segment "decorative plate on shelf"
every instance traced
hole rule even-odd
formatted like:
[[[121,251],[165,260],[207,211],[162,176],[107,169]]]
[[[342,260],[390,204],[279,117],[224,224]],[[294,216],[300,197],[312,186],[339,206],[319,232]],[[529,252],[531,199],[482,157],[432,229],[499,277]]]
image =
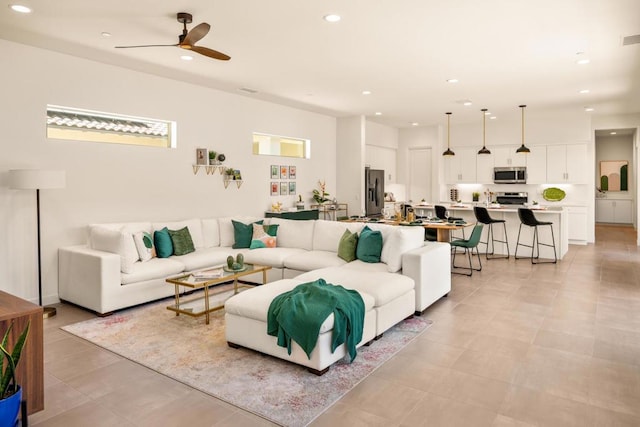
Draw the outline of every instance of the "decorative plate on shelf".
[[[548,201],[559,201],[563,200],[566,196],[566,193],[561,189],[555,187],[551,187],[545,189],[542,194],[544,199]]]

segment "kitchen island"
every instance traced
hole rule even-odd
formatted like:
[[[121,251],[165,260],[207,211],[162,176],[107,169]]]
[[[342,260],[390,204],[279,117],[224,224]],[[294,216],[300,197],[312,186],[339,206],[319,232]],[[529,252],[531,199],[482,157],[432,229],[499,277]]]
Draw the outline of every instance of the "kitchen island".
[[[569,241],[568,226],[568,211],[562,207],[554,207],[545,206],[536,208],[530,207],[538,220],[552,222],[558,260],[562,259],[567,254]],[[505,205],[491,206],[487,208],[492,218],[505,220],[508,239],[510,256],[515,254],[516,245],[520,223],[518,215],[518,206]],[[452,217],[459,217],[468,222],[477,222],[473,211],[474,203],[460,204],[444,204]],[[533,227],[523,226],[520,242],[531,246],[533,239]],[[416,215],[426,217],[429,212],[434,215],[434,205],[425,205],[413,204]],[[538,232],[541,243],[551,243],[551,232],[549,227],[539,227]],[[553,248],[540,245],[540,258],[553,259]],[[496,240],[504,240],[504,231],[502,225],[494,226],[493,231]],[[495,254],[506,254],[506,244],[496,242],[495,249]],[[521,246],[518,251],[518,257],[529,257],[532,249]],[[481,242],[486,242],[488,227],[484,226]],[[481,252],[485,251],[485,246],[480,244],[479,248]],[[484,204],[476,204],[484,207]]]

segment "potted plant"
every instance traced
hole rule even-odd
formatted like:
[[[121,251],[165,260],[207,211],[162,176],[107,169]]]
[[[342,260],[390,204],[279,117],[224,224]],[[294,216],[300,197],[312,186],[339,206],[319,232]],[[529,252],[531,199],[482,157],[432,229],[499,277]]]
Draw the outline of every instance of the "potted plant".
[[[473,192],[472,195],[472,200],[475,202],[479,201],[480,193],[478,192]]]
[[[321,204],[330,200],[327,196],[330,194],[325,191],[325,189],[326,183],[322,181],[318,181],[319,186],[319,190],[314,188],[313,193],[313,199],[319,204]]]
[[[1,357],[0,370],[0,427],[13,427],[16,423],[19,413],[22,396],[22,388],[17,384],[15,374],[16,367],[20,359],[21,354],[29,332],[30,322],[23,330],[11,351],[8,347],[8,342],[9,336],[13,327],[13,322],[5,333],[0,346]]]
[[[230,180],[234,179],[235,170],[232,168],[226,168],[225,171],[225,180]]]
[[[208,152],[209,160],[209,164],[211,165],[215,165],[216,163],[217,153],[214,151],[210,151]]]

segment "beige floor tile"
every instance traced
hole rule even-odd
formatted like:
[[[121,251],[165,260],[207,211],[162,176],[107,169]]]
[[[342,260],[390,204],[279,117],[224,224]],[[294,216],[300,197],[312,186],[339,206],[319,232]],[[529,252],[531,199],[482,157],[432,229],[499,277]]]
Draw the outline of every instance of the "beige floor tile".
[[[447,367],[451,366],[464,351],[464,347],[456,347],[432,341],[425,338],[419,337],[404,348],[400,354],[405,355],[410,355],[436,366]]]
[[[488,334],[505,338],[520,340],[529,343],[533,342],[539,328],[544,320],[544,316],[536,316],[529,313],[519,313],[511,311],[501,311],[492,320],[484,331]]]
[[[471,425],[475,427],[491,426],[497,415],[496,413],[485,408],[443,397],[431,394],[420,400],[413,410],[407,414],[402,418],[402,426],[435,426],[458,427],[467,427]]]
[[[468,349],[464,352],[452,366],[451,369],[481,376],[488,378],[506,382],[511,382],[513,381],[521,363],[518,359],[502,356],[481,351],[476,351]]]
[[[477,334],[467,347],[472,350],[509,358],[514,359],[523,359],[526,355],[531,345],[520,340],[501,337],[480,333],[482,334]]]
[[[85,427],[89,426],[94,427],[135,427],[135,424],[117,415],[93,401],[88,401],[69,410],[38,423],[33,421],[34,416],[29,418],[30,425],[35,425],[45,427]]]
[[[377,377],[409,387],[424,391],[430,390],[434,382],[444,375],[447,369],[426,362],[419,357],[398,355],[379,368],[374,372],[373,376]]]
[[[556,313],[546,317],[540,329],[543,330],[587,337],[595,338],[596,318],[595,314],[580,312],[566,312],[564,313]]]
[[[213,427],[265,427],[276,426],[278,425],[256,415],[240,410],[238,410],[229,417],[219,419],[210,425]],[[183,426],[185,424],[179,424],[179,426]]]
[[[454,370],[447,369],[441,377],[433,380],[429,392],[441,396],[467,403],[483,407],[495,412],[499,410],[502,403],[510,386],[509,384],[505,382],[482,377]]]
[[[640,376],[640,371],[636,365],[630,365],[613,362],[596,358],[591,359],[591,371],[589,381],[589,393],[591,405],[592,404],[602,408],[636,416],[640,416]]]
[[[89,398],[68,385],[61,382],[46,388],[44,394],[45,400],[44,405],[45,409],[29,416],[29,422],[34,425],[66,412],[89,401]]]
[[[640,417],[595,407],[593,411],[593,425],[597,427],[635,427],[640,426]]]
[[[452,327],[451,326],[439,323],[436,323],[420,336],[424,339],[456,347],[466,347],[469,343],[478,333],[474,331],[472,332]]]
[[[545,330],[540,330],[537,335],[533,343],[535,345],[574,353],[584,355],[592,355],[594,347],[594,338],[580,336]]]
[[[94,345],[76,337],[69,335],[69,336],[50,342],[45,341],[44,350],[44,361],[48,362],[57,360],[61,360],[75,354],[81,353],[95,348]]]
[[[106,351],[97,347],[93,347],[81,352],[72,354],[64,358],[60,357],[47,362],[47,371],[52,375],[61,380],[66,381],[71,379],[76,376],[85,374],[99,368],[106,367],[121,360],[121,357],[113,353]]]
[[[494,307],[499,308],[504,306],[512,292],[493,289],[483,287],[477,290],[466,298],[463,303],[483,307]]]
[[[400,423],[372,414],[342,403],[337,403],[326,411],[314,421],[310,425],[314,427],[334,427],[338,426],[369,427],[387,427],[400,426]]]
[[[625,344],[606,341],[595,340],[593,356],[597,358],[606,359],[612,361],[640,366],[640,341],[638,341],[632,345]]]
[[[499,414],[494,421],[491,427],[532,427],[535,425],[521,421]]]

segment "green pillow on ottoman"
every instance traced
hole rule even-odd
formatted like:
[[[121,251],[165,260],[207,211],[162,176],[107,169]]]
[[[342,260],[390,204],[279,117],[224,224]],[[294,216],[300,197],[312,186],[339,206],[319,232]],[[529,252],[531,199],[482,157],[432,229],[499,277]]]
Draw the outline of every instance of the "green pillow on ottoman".
[[[348,262],[354,261],[356,259],[356,250],[358,243],[358,233],[351,233],[349,229],[346,229],[341,238],[339,243],[338,252],[338,257]]]
[[[168,230],[173,246],[175,255],[185,255],[194,252],[195,248],[188,228],[186,226],[179,230]]]
[[[381,232],[372,230],[367,226],[365,226],[360,234],[357,244],[356,255],[357,259],[365,262],[374,263],[380,262],[383,241]]]
[[[167,258],[173,255],[174,250],[172,241],[168,230],[166,226],[162,229],[154,232],[154,244],[156,248],[157,258]]]

